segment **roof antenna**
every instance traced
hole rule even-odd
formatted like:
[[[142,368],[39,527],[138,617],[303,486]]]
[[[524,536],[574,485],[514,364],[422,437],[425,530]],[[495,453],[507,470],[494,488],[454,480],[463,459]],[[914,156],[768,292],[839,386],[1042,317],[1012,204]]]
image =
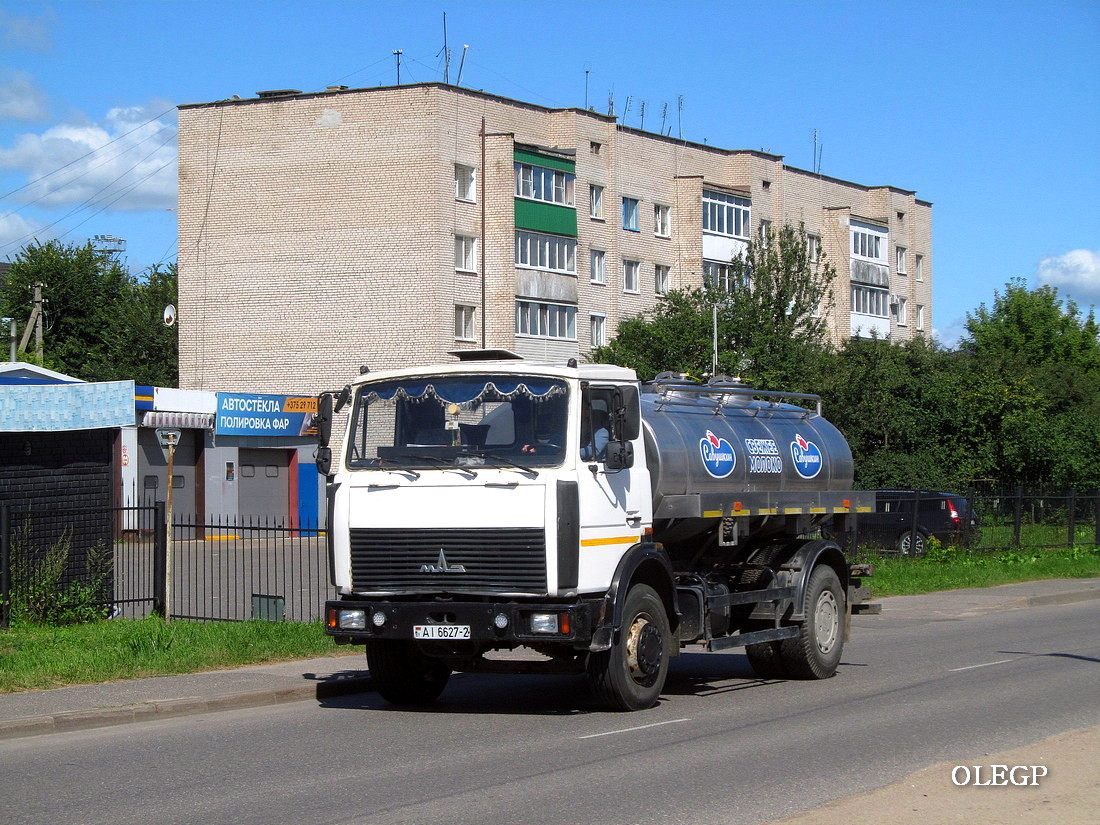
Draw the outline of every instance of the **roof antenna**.
[[[444,56],[444,83],[449,85],[449,66],[451,53],[448,48],[447,33],[447,27],[446,14],[444,11],[443,16],[443,47],[441,51],[437,53],[437,58],[441,52]]]
[[[458,73],[458,76],[456,80],[456,86],[461,86],[461,77],[467,51],[469,48],[469,44],[463,44],[463,50]]]
[[[397,77],[397,85],[399,86],[401,83],[400,77],[401,57],[403,53],[403,49],[397,49],[392,51],[392,54],[396,57]]]

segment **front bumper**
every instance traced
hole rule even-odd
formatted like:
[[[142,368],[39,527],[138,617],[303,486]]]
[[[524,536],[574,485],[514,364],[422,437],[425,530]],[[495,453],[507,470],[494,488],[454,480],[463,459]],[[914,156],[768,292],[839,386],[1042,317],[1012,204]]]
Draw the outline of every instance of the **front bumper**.
[[[339,644],[358,644],[377,639],[414,639],[414,627],[432,625],[468,627],[470,636],[443,640],[449,644],[472,642],[484,647],[544,644],[567,644],[582,650],[588,648],[598,616],[600,601],[501,602],[424,600],[414,601],[353,599],[326,601],[325,610],[325,632]],[[348,628],[340,621],[341,611],[363,610],[365,620],[363,629]],[[558,632],[534,632],[532,618],[536,616],[557,616]],[[374,623],[377,615],[383,617],[381,624]]]

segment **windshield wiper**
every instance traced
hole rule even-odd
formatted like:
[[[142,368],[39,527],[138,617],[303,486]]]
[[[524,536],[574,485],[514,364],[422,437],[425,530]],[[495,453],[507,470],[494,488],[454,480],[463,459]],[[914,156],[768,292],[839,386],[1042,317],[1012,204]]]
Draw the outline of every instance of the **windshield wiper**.
[[[477,472],[460,466],[457,466],[452,463],[435,456],[421,455],[403,454],[401,458],[406,458],[433,463],[441,467],[445,470],[461,474],[471,479],[477,478]]]
[[[528,474],[533,478],[537,478],[539,474],[537,470],[491,453],[477,452],[471,452],[463,454],[480,457],[492,466],[499,468],[511,468],[522,472]]]
[[[376,462],[378,467],[387,471],[404,473],[410,475],[415,481],[421,477],[420,473],[409,468],[394,466],[387,466],[395,464],[391,459],[385,458],[379,456],[373,459],[368,459],[368,461]]]

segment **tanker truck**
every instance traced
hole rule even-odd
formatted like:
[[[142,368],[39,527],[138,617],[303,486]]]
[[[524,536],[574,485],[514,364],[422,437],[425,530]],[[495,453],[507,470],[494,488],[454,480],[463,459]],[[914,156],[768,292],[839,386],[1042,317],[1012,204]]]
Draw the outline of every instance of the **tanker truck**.
[[[849,530],[853,516],[874,509],[873,493],[853,491],[852,453],[839,431],[824,418],[817,396],[758,391],[731,379],[699,383],[671,373],[641,384],[632,369],[597,364],[538,365],[501,350],[461,352],[455,364],[364,373],[341,391],[319,396],[317,465],[326,478],[330,575],[338,597],[325,603],[326,631],[339,644],[363,644],[374,687],[391,704],[428,704],[440,696],[452,672],[526,672],[587,674],[599,704],[626,712],[651,707],[661,695],[672,657],[689,648],[716,651],[742,646],[761,678],[827,679],[837,671],[852,612],[875,612],[862,581],[870,569],[849,565],[838,543],[828,538]],[[342,447],[330,447],[332,419],[348,408]]]

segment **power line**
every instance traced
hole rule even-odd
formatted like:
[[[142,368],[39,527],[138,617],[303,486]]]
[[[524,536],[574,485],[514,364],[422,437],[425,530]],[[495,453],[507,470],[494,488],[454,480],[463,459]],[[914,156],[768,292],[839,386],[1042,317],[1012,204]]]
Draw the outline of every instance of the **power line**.
[[[52,171],[22,186],[0,195],[0,201],[45,179],[102,150],[136,131],[158,120],[176,109],[175,105],[151,119],[116,137],[101,147],[96,148]]]

